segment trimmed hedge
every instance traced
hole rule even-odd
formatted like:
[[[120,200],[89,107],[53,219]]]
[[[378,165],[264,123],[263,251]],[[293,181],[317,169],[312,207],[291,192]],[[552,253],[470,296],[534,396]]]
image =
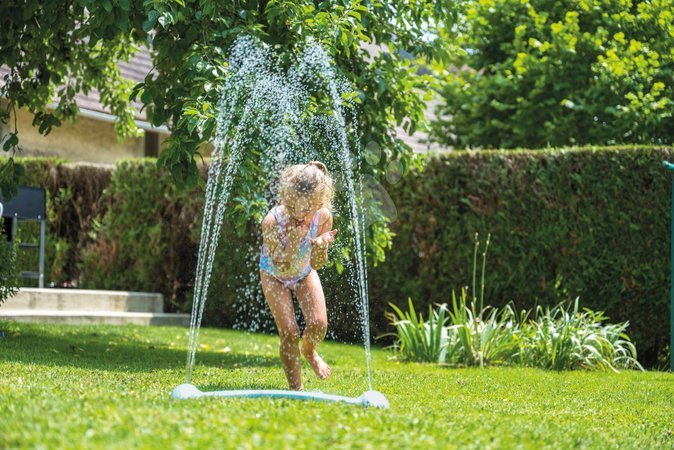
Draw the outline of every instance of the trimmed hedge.
[[[458,152],[428,159],[423,172],[411,171],[396,185],[384,184],[397,208],[398,218],[391,226],[396,235],[384,264],[368,269],[372,336],[392,331],[384,315],[390,301],[403,307],[411,296],[417,309],[426,310],[429,303],[449,302],[452,291],[471,283],[474,234],[493,235],[487,260],[485,302],[498,307],[513,299],[520,308],[530,308],[580,296],[581,305],[606,312],[612,322],[630,321],[628,332],[638,347],[640,363],[651,366],[666,355],[668,339],[669,279],[670,174],[662,166],[662,161],[673,157],[671,148],[636,147],[632,148],[590,148],[547,151],[500,151]],[[68,241],[68,256],[60,269],[49,266],[52,274],[61,270],[62,278],[83,287],[158,291],[164,293],[169,311],[190,309],[201,221],[203,192],[182,193],[173,188],[167,175],[159,171],[152,160],[128,161],[117,166],[117,170],[68,165],[59,161],[21,160],[26,166],[26,182],[48,187],[50,215],[49,242]],[[215,263],[204,323],[274,331],[273,321],[265,306],[258,281],[257,256],[260,240],[256,224],[250,223],[244,238],[237,238],[234,225],[225,223]],[[342,293],[349,288],[346,277],[324,269],[320,274],[326,294],[332,336],[344,340],[359,340],[361,327],[354,307]]]

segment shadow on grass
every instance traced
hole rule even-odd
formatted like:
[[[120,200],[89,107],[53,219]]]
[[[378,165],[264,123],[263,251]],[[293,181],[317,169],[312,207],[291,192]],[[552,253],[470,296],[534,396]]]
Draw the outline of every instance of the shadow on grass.
[[[18,333],[10,331],[5,327],[5,336],[0,339],[0,362],[14,362],[22,364],[37,364],[123,372],[147,372],[164,369],[185,369],[187,352],[183,347],[175,349],[154,341],[148,343],[139,339],[135,341],[131,332],[113,332],[77,331],[59,334],[46,330],[21,329]],[[280,357],[230,352],[217,352],[197,349],[196,364],[200,366],[227,368],[250,367],[281,367]]]

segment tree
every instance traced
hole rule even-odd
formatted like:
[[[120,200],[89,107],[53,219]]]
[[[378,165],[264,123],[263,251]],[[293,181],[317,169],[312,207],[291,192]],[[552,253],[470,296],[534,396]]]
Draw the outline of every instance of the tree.
[[[674,3],[670,0],[648,1],[616,0],[483,0],[465,2],[457,27],[443,31],[448,39],[452,39],[464,50],[452,58],[453,65],[464,69],[444,72],[439,89],[445,100],[440,112],[449,117],[434,124],[434,136],[438,141],[461,147],[504,148],[601,144],[671,144],[674,140],[674,128],[671,123],[674,107],[674,84],[672,80],[674,68]]]
[[[136,43],[143,42],[148,36],[142,29],[144,13],[142,2],[119,1],[114,4],[109,0],[100,2],[92,0],[71,1],[10,0],[0,4],[0,22],[4,30],[0,38],[0,66],[7,66],[11,72],[3,78],[0,97],[6,100],[6,106],[0,110],[0,120],[6,125],[17,108],[25,108],[34,115],[33,126],[38,127],[40,133],[46,135],[64,120],[75,121],[79,111],[74,96],[79,92],[87,93],[92,89],[99,89],[102,103],[117,117],[115,127],[121,138],[140,133],[133,121],[135,112],[128,99],[134,83],[122,78],[116,63],[120,60],[127,60],[137,50]],[[0,137],[4,151],[10,153],[10,159],[0,166],[0,188],[6,198],[15,195],[21,168],[12,161],[19,145],[19,130],[10,122],[10,133]],[[47,107],[55,98],[57,106],[52,112]]]
[[[450,53],[450,44],[440,39],[427,39],[441,23],[448,27],[454,17],[454,3],[447,0],[424,0],[410,4],[403,0],[384,2],[365,0],[290,1],[286,0],[77,0],[58,2],[43,0],[10,0],[0,5],[0,23],[5,31],[0,38],[0,63],[13,69],[0,94],[9,101],[1,119],[7,120],[11,110],[22,106],[35,114],[34,124],[45,134],[64,120],[74,120],[78,111],[74,99],[75,92],[98,88],[103,101],[117,117],[116,127],[121,137],[136,133],[129,98],[140,98],[152,124],[169,126],[171,136],[157,163],[169,169],[180,186],[190,188],[199,182],[197,162],[200,146],[214,138],[217,104],[229,46],[242,32],[256,36],[290,59],[309,37],[321,42],[335,61],[340,73],[356,86],[363,101],[359,117],[361,143],[375,143],[386,152],[388,159],[400,162],[406,170],[422,161],[395,134],[395,126],[401,124],[410,133],[425,124],[423,92],[430,88],[429,75],[418,75],[415,65],[397,51],[403,49],[423,59],[446,63]],[[120,77],[115,61],[128,58],[138,46],[146,43],[151,45],[157,75],[149,74],[142,83],[132,86]],[[376,260],[383,260],[385,247],[390,246],[391,235],[386,224],[380,223],[372,227],[369,247]],[[11,157],[0,173],[0,184],[4,190],[11,189],[16,177]],[[374,42],[389,49],[368,62],[370,55],[360,46],[364,42]],[[18,130],[14,129],[4,140],[3,150],[14,153],[18,144]],[[236,181],[249,188],[254,186],[257,176],[253,168]],[[371,175],[382,175],[387,161],[383,160],[376,166],[366,166]],[[58,106],[53,112],[45,109],[56,91]]]

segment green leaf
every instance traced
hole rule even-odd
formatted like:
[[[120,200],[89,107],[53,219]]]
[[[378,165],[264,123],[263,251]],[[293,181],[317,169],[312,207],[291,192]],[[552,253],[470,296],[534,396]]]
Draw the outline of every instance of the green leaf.
[[[147,20],[143,23],[143,29],[146,33],[147,32],[151,31],[154,27],[156,23],[159,16],[159,12],[155,10],[151,10],[148,14]]]

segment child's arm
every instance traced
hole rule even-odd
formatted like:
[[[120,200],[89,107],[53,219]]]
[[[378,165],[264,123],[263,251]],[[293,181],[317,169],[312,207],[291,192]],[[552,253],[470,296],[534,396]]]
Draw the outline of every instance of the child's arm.
[[[328,260],[328,249],[329,243],[333,242],[337,230],[331,230],[333,223],[332,214],[326,209],[321,211],[319,218],[319,225],[316,239],[312,239],[311,241],[313,245],[311,255],[311,265],[316,271],[326,264]]]

